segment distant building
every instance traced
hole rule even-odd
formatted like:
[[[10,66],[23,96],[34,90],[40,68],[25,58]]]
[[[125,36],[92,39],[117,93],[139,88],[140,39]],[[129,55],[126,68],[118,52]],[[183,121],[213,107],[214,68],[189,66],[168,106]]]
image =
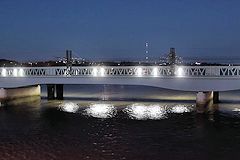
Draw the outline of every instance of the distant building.
[[[175,48],[170,48],[170,51],[167,58],[168,62],[168,63],[171,67],[170,74],[173,75],[175,74],[175,70],[176,60],[177,57],[176,56]]]
[[[175,50],[175,48],[170,48],[170,51],[167,58],[168,60],[168,64],[171,65],[175,65],[176,63],[177,58]]]

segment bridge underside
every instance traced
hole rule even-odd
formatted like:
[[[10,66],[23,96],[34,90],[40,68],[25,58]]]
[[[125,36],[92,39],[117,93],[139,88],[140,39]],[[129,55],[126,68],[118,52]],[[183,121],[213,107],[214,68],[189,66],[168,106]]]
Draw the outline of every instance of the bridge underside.
[[[145,78],[143,77],[139,78],[131,77],[133,78],[121,77],[111,77],[83,78],[70,77],[52,78],[51,77],[45,78],[12,78],[10,77],[6,78],[1,78],[0,81],[1,88],[12,88],[28,86],[34,86],[41,84],[47,84],[48,98],[50,100],[54,99],[63,100],[63,84],[100,84],[135,85],[140,85],[157,87],[176,90],[189,91],[197,91],[196,100],[197,111],[201,113],[206,111],[211,103],[218,103],[219,97],[218,91],[224,91],[229,90],[238,89],[238,85],[240,88],[240,82],[236,79],[220,79],[208,78],[210,79],[202,78],[170,78]],[[29,95],[33,94],[29,92]]]
[[[240,83],[239,79],[235,78],[195,78],[173,77],[164,78],[156,77],[140,77],[142,78],[136,77],[48,77],[44,78],[40,77],[30,77],[32,78],[19,77],[17,78],[13,77],[0,78],[0,88],[12,88],[28,86],[32,85],[45,84],[106,84],[129,85],[140,85],[157,87],[175,90],[188,91],[197,91],[195,92],[204,91],[224,91],[235,90],[240,89]]]

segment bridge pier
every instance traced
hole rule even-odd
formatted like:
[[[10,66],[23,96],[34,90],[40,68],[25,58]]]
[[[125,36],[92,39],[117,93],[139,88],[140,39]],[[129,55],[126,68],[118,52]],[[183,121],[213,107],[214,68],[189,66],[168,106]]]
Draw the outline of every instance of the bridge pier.
[[[213,103],[215,104],[219,103],[219,92],[217,91],[213,91]]]
[[[37,96],[39,96],[40,98],[41,94],[41,89],[40,85],[36,85],[32,86],[28,86],[15,88],[0,88],[0,102],[4,102],[20,98],[32,97]]]
[[[63,100],[63,84],[48,84],[47,87],[47,94],[48,100],[52,100],[56,99],[59,100]]]
[[[63,100],[63,84],[57,84],[56,87],[56,99],[61,100]]]
[[[48,100],[52,100],[55,99],[55,85],[53,84],[48,84],[47,87],[47,94]]]
[[[196,98],[196,109],[198,113],[202,113],[210,111],[212,108],[213,104],[215,104],[219,102],[219,92],[213,91],[207,91],[205,92],[198,92]]]

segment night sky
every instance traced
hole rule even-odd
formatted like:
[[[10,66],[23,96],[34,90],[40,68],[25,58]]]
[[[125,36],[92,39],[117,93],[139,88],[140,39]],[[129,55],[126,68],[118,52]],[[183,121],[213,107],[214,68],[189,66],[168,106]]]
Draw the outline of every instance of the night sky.
[[[158,57],[167,53],[170,47],[175,47],[179,56],[195,57],[199,56],[204,57],[234,57],[240,55],[240,0],[0,0],[0,58],[4,58],[22,60],[28,60],[53,59],[56,57],[64,56],[66,49],[72,49],[74,55],[89,59],[102,59],[106,58],[115,59],[120,59],[133,58],[140,59],[145,57],[145,43],[149,42],[149,57]]]

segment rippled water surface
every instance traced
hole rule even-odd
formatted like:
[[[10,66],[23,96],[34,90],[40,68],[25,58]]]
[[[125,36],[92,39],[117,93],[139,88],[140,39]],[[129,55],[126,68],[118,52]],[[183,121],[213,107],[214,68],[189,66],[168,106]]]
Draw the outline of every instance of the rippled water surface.
[[[221,93],[220,96],[222,103],[216,106],[217,112],[206,114],[197,114],[195,111],[194,97],[195,93],[170,91],[154,88],[134,86],[95,86],[91,87],[87,86],[68,86],[64,101],[47,101],[45,98],[45,90],[43,87],[43,92],[42,99],[36,98],[29,99],[28,102],[22,99],[12,102],[7,105],[0,107],[0,159],[92,159],[134,159],[138,160],[147,159],[221,159],[237,159],[240,155],[240,101],[238,101],[239,91]]]

